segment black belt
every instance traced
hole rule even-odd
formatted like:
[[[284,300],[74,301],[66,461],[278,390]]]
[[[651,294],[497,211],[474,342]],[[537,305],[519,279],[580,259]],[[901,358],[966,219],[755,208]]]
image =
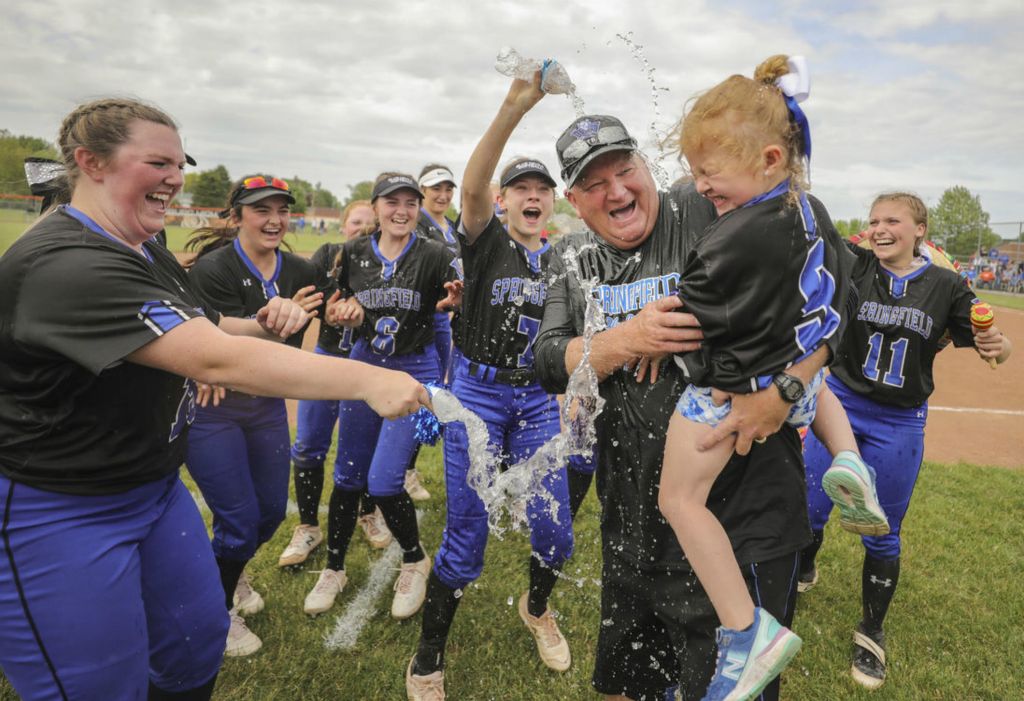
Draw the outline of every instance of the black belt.
[[[468,360],[468,369],[469,375],[478,379],[518,387],[530,386],[536,382],[536,375],[533,368],[518,368],[514,369],[498,368]]]

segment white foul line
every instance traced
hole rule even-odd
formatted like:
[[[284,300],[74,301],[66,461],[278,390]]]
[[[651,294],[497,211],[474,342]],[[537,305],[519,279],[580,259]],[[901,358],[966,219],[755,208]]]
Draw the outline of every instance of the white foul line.
[[[393,541],[378,560],[371,566],[366,583],[349,603],[343,613],[337,617],[334,628],[325,638],[325,646],[329,649],[350,649],[354,647],[361,632],[375,611],[375,602],[395,578],[395,571],[401,568],[402,551],[397,541]],[[422,511],[416,510],[417,522],[422,516]]]
[[[972,413],[991,414],[1015,416],[1024,416],[1024,410],[991,409],[981,408],[955,407],[928,406],[929,411],[941,411],[957,413]]]

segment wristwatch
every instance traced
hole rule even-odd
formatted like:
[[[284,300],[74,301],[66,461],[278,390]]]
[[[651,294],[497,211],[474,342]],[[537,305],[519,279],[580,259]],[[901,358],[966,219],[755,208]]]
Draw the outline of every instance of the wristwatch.
[[[791,404],[797,402],[804,396],[805,390],[803,382],[797,377],[784,373],[779,373],[772,378],[772,382],[778,390],[783,400]]]

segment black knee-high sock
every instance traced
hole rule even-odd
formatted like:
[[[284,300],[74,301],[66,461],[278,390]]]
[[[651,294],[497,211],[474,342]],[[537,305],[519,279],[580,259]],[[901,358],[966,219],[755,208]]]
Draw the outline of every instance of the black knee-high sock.
[[[423,613],[422,632],[413,667],[413,674],[424,676],[443,668],[444,655],[448,634],[461,598],[460,591],[449,587],[440,580],[433,570],[429,576]]]
[[[874,634],[882,631],[883,623],[897,586],[900,570],[900,559],[880,560],[865,555],[862,576],[862,586],[863,626],[866,633]]]
[[[403,491],[396,495],[384,497],[380,496],[376,497],[377,504],[380,508],[388,526],[403,551],[403,562],[407,563],[420,561],[426,556],[419,542],[419,534],[414,504],[408,494]]]
[[[809,575],[814,571],[816,556],[823,543],[824,534],[823,530],[820,531],[812,531],[812,541],[809,545],[805,547],[801,554],[799,571],[801,575]]]
[[[360,509],[359,516],[365,516],[374,512],[377,506],[374,497],[371,496],[367,488],[362,494],[360,501]]]
[[[147,697],[148,701],[208,701],[212,696],[213,691],[218,674],[214,674],[213,678],[206,683],[199,687],[183,691],[171,692],[160,689],[155,686],[150,681]]]
[[[297,503],[301,524],[319,526],[318,511],[323,489],[324,477],[324,468],[323,464],[310,467],[301,467],[293,462],[293,477]]]
[[[557,580],[559,570],[544,563],[535,553],[531,555],[529,567],[529,586],[527,608],[531,616],[539,617],[547,610],[549,597]]]
[[[586,496],[593,478],[593,473],[588,473],[580,472],[567,468],[571,516],[574,521],[579,509]]]
[[[409,462],[406,467],[406,472],[416,469],[416,465],[422,444],[417,443],[411,456]]]
[[[240,577],[247,563],[245,560],[235,560],[217,557],[216,560],[219,570],[226,601],[226,606],[229,611],[233,608],[233,598],[234,592]]]
[[[329,504],[327,550],[327,568],[336,571],[344,569],[345,558],[355,527],[358,514],[358,504],[361,492],[346,490],[335,486],[332,492]]]

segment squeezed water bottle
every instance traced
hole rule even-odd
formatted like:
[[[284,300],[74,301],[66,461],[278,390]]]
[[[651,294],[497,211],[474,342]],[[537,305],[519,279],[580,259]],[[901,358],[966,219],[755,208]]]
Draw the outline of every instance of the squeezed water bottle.
[[[542,71],[541,87],[544,92],[551,94],[573,94],[575,87],[564,67],[554,59],[546,59],[542,61],[535,59],[523,58],[513,47],[503,47],[499,52],[496,59],[495,69],[501,74],[529,81],[537,70]]]

